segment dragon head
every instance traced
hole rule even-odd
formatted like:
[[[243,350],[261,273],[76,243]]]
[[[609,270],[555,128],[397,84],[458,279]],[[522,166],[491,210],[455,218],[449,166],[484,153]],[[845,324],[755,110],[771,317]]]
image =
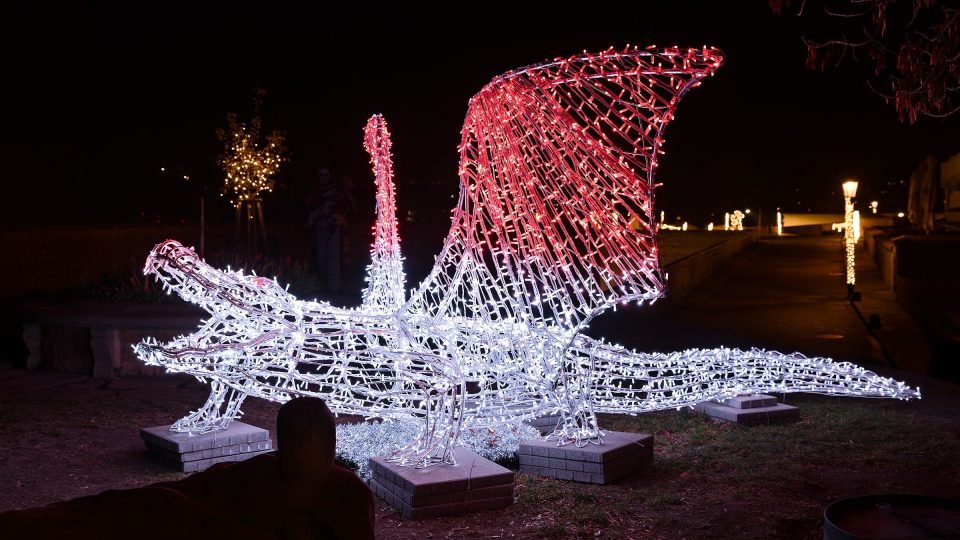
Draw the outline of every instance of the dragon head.
[[[245,274],[241,271],[221,271],[204,262],[193,250],[174,240],[167,240],[157,245],[148,256],[144,268],[145,275],[154,276],[168,293],[176,293],[182,298],[203,308],[210,316],[195,333],[178,337],[165,344],[150,337],[133,347],[145,364],[165,367],[169,371],[188,373],[200,377],[239,375],[248,370],[268,369],[281,359],[295,357],[294,350],[304,342],[298,325],[302,317],[302,303],[290,294],[273,279]]]

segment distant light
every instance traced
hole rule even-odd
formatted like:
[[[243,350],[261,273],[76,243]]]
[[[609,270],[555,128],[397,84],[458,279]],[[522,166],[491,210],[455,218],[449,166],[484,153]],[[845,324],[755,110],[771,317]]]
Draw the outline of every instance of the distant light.
[[[877,213],[878,205],[878,201],[872,201],[870,204],[871,210],[872,208],[872,213],[875,214]]]
[[[165,168],[163,167],[160,168],[161,172],[165,172]]]
[[[711,221],[709,224],[708,222],[707,230],[709,231],[713,231],[714,229],[714,225]]]
[[[783,234],[783,220],[781,212],[778,210],[776,214],[777,226],[777,235],[780,236]]]
[[[739,210],[735,210],[730,216],[729,223],[729,229],[737,231],[743,231],[743,221],[745,214]]]
[[[745,214],[750,214],[751,212],[752,211],[748,208],[746,209],[745,210]]]
[[[897,215],[898,218],[903,218],[905,214],[902,212],[898,212]]]
[[[688,224],[687,222],[683,222],[681,228],[684,232],[685,231],[688,229]]]
[[[855,198],[856,196],[858,186],[858,182],[854,180],[848,180],[842,184],[843,194],[844,192],[844,197],[851,198]]]

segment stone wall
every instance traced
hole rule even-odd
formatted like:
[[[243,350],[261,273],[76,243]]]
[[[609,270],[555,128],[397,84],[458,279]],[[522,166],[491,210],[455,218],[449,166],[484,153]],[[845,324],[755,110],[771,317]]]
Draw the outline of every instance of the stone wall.
[[[687,294],[715,273],[719,267],[727,263],[740,252],[748,246],[758,241],[758,234],[747,233],[749,234],[739,234],[722,243],[678,260],[664,267],[664,270],[668,277],[667,282],[667,299],[677,299]]]
[[[902,235],[895,231],[873,230],[865,234],[867,252],[871,253],[880,270],[886,284],[894,293],[898,301],[913,318],[928,331],[933,348],[930,375],[960,383],[960,299],[960,237],[953,235]]]

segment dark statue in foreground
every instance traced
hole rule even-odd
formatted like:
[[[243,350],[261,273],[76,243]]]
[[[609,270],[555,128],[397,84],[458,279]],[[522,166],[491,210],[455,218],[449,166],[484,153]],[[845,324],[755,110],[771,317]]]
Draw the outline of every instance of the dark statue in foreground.
[[[161,483],[130,490],[114,490],[38,508],[0,514],[0,538],[61,539],[110,539],[169,540],[178,538],[279,540],[309,538],[362,540],[374,538],[374,501],[372,492],[353,472],[335,463],[335,428],[332,414],[321,399],[307,397],[291,400],[280,408],[277,421],[278,451],[235,463],[222,463],[180,481]]]

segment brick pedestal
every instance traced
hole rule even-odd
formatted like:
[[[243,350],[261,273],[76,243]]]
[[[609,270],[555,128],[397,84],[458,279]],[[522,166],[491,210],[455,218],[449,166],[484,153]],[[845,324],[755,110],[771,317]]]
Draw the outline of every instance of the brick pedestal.
[[[653,451],[653,435],[607,431],[602,445],[589,444],[579,449],[574,443],[558,447],[556,441],[548,440],[534,440],[521,443],[518,451],[521,471],[534,474],[587,483],[606,484],[638,471],[644,464],[652,461]]]
[[[419,519],[501,508],[511,505],[513,501],[513,472],[463,447],[453,451],[458,465],[435,465],[419,469],[413,466],[401,466],[387,462],[385,458],[377,457],[369,459],[373,475],[369,485],[377,495],[409,519]]]
[[[217,463],[224,462],[241,461],[272,450],[272,441],[267,430],[234,420],[227,429],[203,434],[182,433],[169,431],[169,425],[141,429],[140,434],[152,456],[183,472],[194,472],[201,471]]]

